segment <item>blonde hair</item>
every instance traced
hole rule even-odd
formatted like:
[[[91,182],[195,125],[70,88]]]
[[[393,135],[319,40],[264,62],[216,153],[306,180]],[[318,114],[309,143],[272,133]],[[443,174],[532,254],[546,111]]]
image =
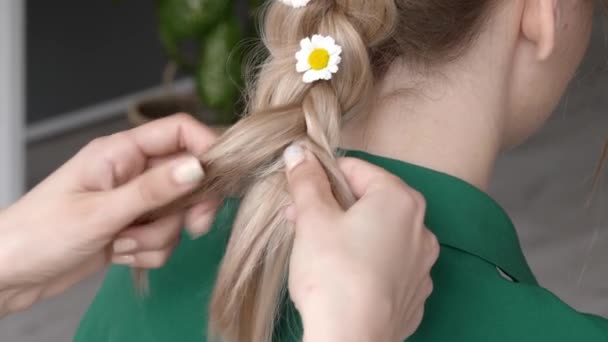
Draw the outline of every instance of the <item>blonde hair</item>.
[[[225,133],[202,159],[207,173],[204,183],[195,194],[175,205],[182,206],[194,203],[202,196],[212,194],[223,197],[234,196],[242,199],[210,303],[210,335],[225,341],[241,341],[264,342],[271,341],[279,307],[285,289],[289,258],[294,235],[293,227],[283,218],[283,210],[289,203],[282,153],[293,142],[304,144],[318,158],[328,174],[335,196],[345,209],[355,200],[337,166],[336,157],[343,118],[357,115],[368,109],[373,96],[375,81],[398,56],[405,55],[418,62],[429,62],[449,58],[449,52],[471,40],[483,9],[489,0],[466,1],[446,0],[425,1],[415,0],[313,0],[305,8],[295,9],[276,1],[270,1],[265,10],[261,38],[270,55],[259,69],[255,84],[250,88],[247,115]],[[333,37],[343,50],[339,72],[330,80],[306,84],[295,68],[295,56],[301,39],[319,34]],[[433,24],[434,18],[441,24]]]
[[[224,341],[271,341],[278,308],[285,287],[288,263],[294,233],[293,228],[284,218],[282,211],[289,203],[282,153],[285,148],[296,141],[304,145],[318,157],[328,174],[339,203],[346,208],[354,202],[354,198],[337,167],[335,156],[340,140],[341,121],[344,115],[355,115],[363,109],[373,90],[373,75],[367,49],[385,40],[392,30],[396,12],[394,0],[345,0],[339,1],[312,1],[307,7],[297,10],[275,1],[268,6],[263,33],[263,41],[269,52],[269,57],[261,68],[251,96],[249,114],[227,132],[205,157],[205,164],[209,172],[208,189],[224,194],[244,194],[210,304],[210,332]],[[330,82],[303,83],[301,74],[296,72],[294,54],[299,48],[300,39],[315,34],[330,35],[343,47],[341,70]]]

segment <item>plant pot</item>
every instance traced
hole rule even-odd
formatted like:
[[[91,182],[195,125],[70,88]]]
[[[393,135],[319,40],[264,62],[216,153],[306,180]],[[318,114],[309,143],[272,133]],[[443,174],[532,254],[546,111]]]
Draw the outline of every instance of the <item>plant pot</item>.
[[[178,113],[187,113],[191,115],[216,131],[221,133],[228,127],[219,123],[218,115],[203,106],[197,96],[193,94],[186,95],[164,95],[145,99],[133,104],[128,110],[127,115],[129,121],[133,126],[137,126]]]

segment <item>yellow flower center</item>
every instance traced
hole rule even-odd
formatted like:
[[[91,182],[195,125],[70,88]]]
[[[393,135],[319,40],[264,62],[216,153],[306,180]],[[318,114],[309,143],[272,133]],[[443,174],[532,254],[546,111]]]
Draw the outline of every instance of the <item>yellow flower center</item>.
[[[310,65],[313,70],[321,70],[326,69],[329,63],[330,56],[327,50],[321,48],[317,48],[311,52],[310,57],[309,55],[308,61]]]

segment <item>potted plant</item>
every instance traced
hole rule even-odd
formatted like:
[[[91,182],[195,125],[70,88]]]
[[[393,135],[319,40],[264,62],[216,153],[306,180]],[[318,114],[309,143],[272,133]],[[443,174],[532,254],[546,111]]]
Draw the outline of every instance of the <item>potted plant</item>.
[[[261,0],[250,1],[228,0],[156,0],[155,4],[159,27],[159,37],[170,61],[164,72],[164,82],[167,87],[167,93],[162,96],[146,99],[134,104],[129,110],[128,117],[132,124],[137,125],[178,112],[187,112],[209,125],[226,126],[235,122],[242,107],[240,97],[243,83],[242,72],[243,51],[241,42],[245,38],[253,36],[255,26],[251,14]],[[196,85],[194,94],[176,94],[170,87],[177,71],[192,75]]]

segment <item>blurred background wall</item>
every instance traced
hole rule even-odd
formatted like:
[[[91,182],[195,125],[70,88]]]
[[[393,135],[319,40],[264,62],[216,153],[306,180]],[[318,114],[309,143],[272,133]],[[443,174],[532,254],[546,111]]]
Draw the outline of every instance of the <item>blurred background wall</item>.
[[[119,2],[109,0],[87,1],[72,0],[50,1],[31,1],[26,1],[27,90],[27,123],[35,123],[122,96],[158,85],[166,59],[158,41],[156,19],[151,1],[141,0],[127,0]]]
[[[608,238],[608,182],[603,182],[590,203],[592,175],[608,131],[608,68],[607,21],[600,12],[597,17],[593,41],[583,65],[556,113],[543,131],[524,145],[507,153],[499,162],[491,192],[508,211],[516,224],[526,254],[541,283],[579,310],[608,316]],[[155,20],[151,2],[142,0],[126,0],[115,6],[110,0],[90,1],[65,0],[52,2],[29,0],[27,4],[27,143],[27,169],[24,175],[29,186],[36,184],[91,139],[130,127],[124,114],[129,103],[145,94],[157,92],[165,59],[158,42]],[[40,304],[29,311],[0,321],[0,342],[55,342],[68,341],[101,281],[103,275],[97,275],[62,296]]]

